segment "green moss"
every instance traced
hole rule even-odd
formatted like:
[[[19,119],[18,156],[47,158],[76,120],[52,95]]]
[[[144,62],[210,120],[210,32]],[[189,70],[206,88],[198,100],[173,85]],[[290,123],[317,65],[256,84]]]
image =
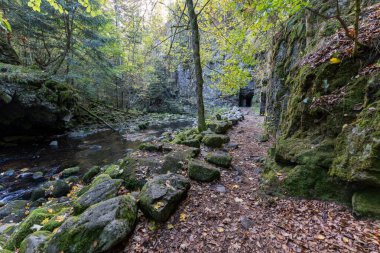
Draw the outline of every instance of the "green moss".
[[[22,241],[30,234],[34,232],[32,229],[33,225],[38,224],[36,225],[41,225],[41,224],[43,220],[52,218],[54,215],[54,213],[50,213],[47,208],[40,208],[31,212],[29,216],[18,226],[16,230],[11,236],[5,246],[6,249],[13,250],[19,247]]]
[[[206,146],[215,148],[219,148],[223,146],[223,144],[228,143],[230,140],[228,136],[227,135],[213,134],[207,134],[203,137],[202,141]]]
[[[94,177],[100,173],[100,171],[101,171],[99,166],[95,166],[91,168],[84,174],[83,179],[84,182],[87,183],[91,182],[91,181]]]
[[[207,162],[220,166],[224,168],[228,168],[231,166],[232,158],[228,153],[222,153],[219,152],[215,153],[211,153],[207,154],[206,159]]]
[[[220,178],[220,170],[212,166],[210,166],[202,162],[194,160],[193,160],[189,163],[188,170],[188,174],[191,179],[202,182],[211,182],[215,180]]]
[[[44,237],[45,239],[46,237],[45,242],[43,242],[38,248],[38,252],[44,252],[44,247],[46,242],[51,238],[52,234],[51,232],[40,230],[42,231],[39,231],[35,232],[28,236]],[[19,252],[22,253],[28,252],[28,248],[27,241],[24,239],[21,244],[20,247]]]
[[[65,169],[61,172],[62,176],[62,177],[66,178],[77,174],[80,172],[80,167],[77,166],[75,167]]]
[[[162,152],[162,146],[161,144],[151,143],[144,143],[140,145],[139,148],[141,150],[152,152]]]
[[[380,159],[379,155],[380,151],[380,145],[378,140],[380,139],[380,118],[379,114],[380,110],[380,102],[376,102],[371,104],[360,113],[356,121],[351,124],[344,127],[336,142],[336,150],[337,154],[329,174],[336,176],[348,181],[357,182],[368,185],[376,186],[380,186]]]
[[[354,193],[352,198],[352,202],[353,210],[355,214],[361,217],[365,217],[368,216],[380,218],[380,195],[378,190],[374,189],[369,189],[371,190],[364,190],[357,192]]]
[[[315,198],[325,200],[336,200],[346,202],[348,202],[344,185],[336,180],[328,176],[327,172],[328,171],[320,167],[316,167],[305,165],[299,165],[295,167],[286,175],[281,187],[285,192],[285,193],[290,195],[311,198]]]
[[[124,177],[123,176],[124,171],[123,168],[120,167],[120,165],[114,164],[113,165],[109,165],[105,167],[104,168],[103,174],[109,175],[112,179],[116,179]]]

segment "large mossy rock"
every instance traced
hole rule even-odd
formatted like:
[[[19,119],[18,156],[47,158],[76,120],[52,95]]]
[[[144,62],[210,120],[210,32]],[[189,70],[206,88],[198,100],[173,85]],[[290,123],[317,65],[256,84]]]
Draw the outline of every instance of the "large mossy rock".
[[[178,172],[183,169],[184,165],[188,163],[189,160],[198,156],[200,152],[200,148],[184,147],[178,147],[173,150],[173,151],[166,155],[165,155],[163,164],[162,165],[162,173],[171,172],[173,173]]]
[[[53,207],[49,207],[39,208],[34,210],[28,215],[26,219],[21,222],[20,224],[12,234],[7,242],[4,247],[5,248],[10,250],[14,250],[15,248],[19,248],[21,243],[26,237],[34,232],[38,229],[35,225],[39,226],[39,229],[48,231],[52,231],[64,222],[60,220],[58,221],[56,220],[58,216],[62,216],[67,213],[69,209],[63,205],[57,205]]]
[[[148,181],[140,192],[138,205],[145,215],[149,218],[159,222],[163,222],[169,219],[170,215],[175,211],[180,202],[186,195],[190,187],[190,183],[188,179],[180,175],[174,174],[166,174],[164,175],[159,175]]]
[[[61,172],[61,176],[62,178],[66,178],[79,174],[80,170],[80,167],[76,166],[77,167],[73,167],[65,169]]]
[[[51,237],[53,235],[51,232],[47,231],[37,231],[27,236],[22,242],[20,248],[20,253],[37,253],[44,252],[44,248],[46,243]]]
[[[191,179],[202,182],[211,182],[220,178],[220,170],[217,168],[207,164],[201,161],[196,160],[192,160],[189,164],[188,169],[188,174]]]
[[[85,212],[78,216],[71,217],[66,221],[63,224],[47,244],[46,253],[53,253],[62,252],[69,253],[85,253],[103,252],[109,250],[127,238],[129,234],[133,231],[137,217],[137,208],[134,200],[130,197],[124,195],[103,201],[88,208]]]
[[[119,179],[109,179],[105,176],[98,176],[93,182],[90,186],[88,190],[81,195],[75,202],[75,213],[79,213],[91,206],[102,201],[112,198],[116,196],[121,185],[123,181]]]
[[[22,220],[25,216],[27,201],[23,200],[15,200],[8,203],[4,206],[0,208],[0,219],[3,223],[6,222],[12,221],[13,222],[18,222]]]
[[[202,141],[206,146],[214,148],[219,148],[230,141],[230,139],[227,135],[213,134],[207,134],[203,137]]]
[[[337,155],[334,160],[330,173],[332,176],[336,176],[346,181],[358,183],[364,185],[380,187],[380,101],[379,101],[366,107],[359,115],[356,121],[350,125],[346,125],[337,139],[336,151]]]
[[[229,121],[223,121],[225,122],[221,122],[217,124],[215,129],[215,133],[220,134],[226,134],[232,127],[233,126],[231,122]]]
[[[357,215],[361,217],[366,217],[370,216],[373,217],[380,218],[380,192],[377,190],[372,190],[374,189],[370,190],[365,190],[358,192],[354,193],[353,197],[352,198],[352,202],[353,212]]]
[[[231,166],[232,160],[232,156],[225,152],[215,152],[207,154],[206,159],[206,161],[213,164],[224,168],[228,168]]]

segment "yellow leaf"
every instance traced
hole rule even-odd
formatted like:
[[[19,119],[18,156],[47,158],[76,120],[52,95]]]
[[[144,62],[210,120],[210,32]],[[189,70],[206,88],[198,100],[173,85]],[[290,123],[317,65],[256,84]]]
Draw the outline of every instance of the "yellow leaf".
[[[53,232],[54,233],[56,233],[58,231],[59,227],[58,227],[54,229]]]
[[[25,172],[29,170],[29,168],[24,168],[20,170],[23,172]]]
[[[49,222],[49,218],[45,218],[41,223],[41,225],[44,225],[48,223]]]
[[[232,189],[238,189],[240,187],[238,185],[234,185],[233,184]]]
[[[182,222],[186,220],[187,216],[185,213],[181,213],[180,216],[180,221]]]
[[[334,64],[338,64],[342,62],[341,61],[339,58],[333,57],[330,59],[330,63]]]
[[[348,243],[349,243],[349,239],[345,237],[342,238],[343,242]]]
[[[156,203],[153,207],[153,208],[157,210],[164,206],[165,204],[162,202],[160,201]]]
[[[63,222],[65,218],[64,216],[57,216],[55,220],[57,222]]]
[[[172,224],[168,224],[167,227],[169,229],[173,229],[174,227],[174,225]]]
[[[53,213],[53,209],[48,209],[49,214],[50,213]]]
[[[324,240],[325,238],[325,236],[320,234],[319,234],[315,237],[319,240]]]
[[[219,227],[218,226],[217,231],[220,233],[224,232],[224,228]]]

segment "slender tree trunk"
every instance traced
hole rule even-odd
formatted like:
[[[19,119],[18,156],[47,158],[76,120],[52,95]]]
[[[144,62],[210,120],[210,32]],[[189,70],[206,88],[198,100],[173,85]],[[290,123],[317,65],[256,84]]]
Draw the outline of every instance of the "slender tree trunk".
[[[353,55],[355,56],[358,54],[359,44],[359,25],[361,9],[361,0],[355,0],[355,24],[354,26],[355,34]]]
[[[203,96],[203,85],[204,81],[203,80],[201,63],[200,54],[200,39],[197,19],[197,15],[195,13],[194,7],[193,0],[185,0],[188,8],[188,12],[190,20],[190,27],[192,31],[192,37],[193,57],[195,70],[196,82],[197,103],[198,109],[198,130],[203,132],[206,128],[205,119],[205,114]]]

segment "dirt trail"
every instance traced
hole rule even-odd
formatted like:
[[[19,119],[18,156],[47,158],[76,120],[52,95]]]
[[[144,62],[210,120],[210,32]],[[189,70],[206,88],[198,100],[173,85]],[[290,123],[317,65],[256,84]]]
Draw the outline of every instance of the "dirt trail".
[[[263,117],[256,116],[249,110],[245,110],[246,115],[244,120],[229,133],[232,143],[238,144],[239,148],[230,152],[233,156],[233,170],[223,170],[220,181],[211,184],[193,182],[187,198],[181,205],[178,211],[165,224],[157,225],[150,223],[142,216],[125,252],[380,252],[380,222],[371,221],[355,220],[348,207],[329,202],[302,200],[291,198],[280,199],[260,193],[260,179],[263,166],[257,161],[266,154],[271,142],[261,143],[257,140],[262,132]]]

